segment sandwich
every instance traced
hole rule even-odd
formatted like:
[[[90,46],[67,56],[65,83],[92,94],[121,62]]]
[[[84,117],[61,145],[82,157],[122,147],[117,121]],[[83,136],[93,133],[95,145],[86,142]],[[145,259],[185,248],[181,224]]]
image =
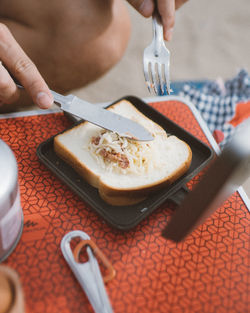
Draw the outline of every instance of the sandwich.
[[[162,127],[147,117],[136,108],[133,104],[126,100],[122,100],[107,109],[135,121],[148,129],[153,136],[155,140],[142,142],[119,136],[118,134],[104,129],[85,121],[62,133],[54,136],[54,149],[57,155],[67,163],[92,186],[98,189],[99,194],[102,199],[110,205],[119,206],[123,206],[135,204],[142,201],[148,197],[153,193],[171,184],[184,174],[189,169],[192,158],[192,153],[188,144],[173,135],[168,135]]]

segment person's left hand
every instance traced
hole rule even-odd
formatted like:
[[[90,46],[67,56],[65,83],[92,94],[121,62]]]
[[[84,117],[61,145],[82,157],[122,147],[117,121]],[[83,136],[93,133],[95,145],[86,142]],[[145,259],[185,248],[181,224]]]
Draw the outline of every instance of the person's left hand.
[[[0,106],[5,105],[9,105],[19,100],[20,96],[20,91],[17,87],[14,79],[16,79],[23,85],[30,96],[39,107],[43,109],[47,109],[53,105],[53,97],[45,81],[35,65],[17,42],[8,28],[4,23],[0,23]]]
[[[170,41],[172,38],[173,29],[175,21],[175,10],[176,10],[184,4],[184,3],[188,1],[189,0],[127,0],[137,11],[145,17],[151,17],[155,8],[155,1],[157,4],[158,10],[160,15],[161,15],[164,33],[164,39],[168,41]]]

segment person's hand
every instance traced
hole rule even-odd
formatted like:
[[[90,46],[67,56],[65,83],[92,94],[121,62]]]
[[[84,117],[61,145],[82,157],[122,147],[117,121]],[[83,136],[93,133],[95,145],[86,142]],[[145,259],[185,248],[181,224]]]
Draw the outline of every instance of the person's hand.
[[[19,100],[20,92],[15,83],[14,79],[18,80],[23,86],[32,99],[35,104],[37,104],[40,108],[45,109],[49,108],[53,103],[53,97],[47,85],[36,67],[16,41],[6,25],[0,23],[0,104],[10,104]]]
[[[175,10],[176,10],[180,7],[186,2],[189,0],[127,0],[137,11],[145,17],[151,17],[155,8],[155,3],[157,3],[158,10],[160,15],[162,19],[164,34],[164,39],[168,41],[170,41],[172,38],[173,29],[175,21]]]

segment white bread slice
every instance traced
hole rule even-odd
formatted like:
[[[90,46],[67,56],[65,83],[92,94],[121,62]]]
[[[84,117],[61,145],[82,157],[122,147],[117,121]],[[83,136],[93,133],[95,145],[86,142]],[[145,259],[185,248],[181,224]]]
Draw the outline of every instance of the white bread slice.
[[[100,144],[100,138],[113,136],[117,139],[122,140],[119,136],[113,133],[105,131],[101,128],[88,122],[84,122],[54,137],[54,149],[57,155],[69,164],[91,185],[97,188],[102,199],[112,205],[128,205],[137,203],[148,197],[151,193],[164,187],[172,183],[185,173],[191,164],[192,154],[190,147],[183,141],[174,136],[168,136],[164,130],[157,124],[138,111],[129,101],[123,100],[108,108],[108,109],[133,120],[141,124],[151,132],[155,138],[151,142],[126,141],[122,147],[122,154],[124,153],[126,160],[125,164],[105,158],[107,156],[99,153],[103,148],[103,144]],[[134,154],[128,154],[128,151],[138,151]],[[111,139],[111,147],[114,141]],[[129,159],[131,155],[134,159]],[[140,165],[136,164],[140,161]]]

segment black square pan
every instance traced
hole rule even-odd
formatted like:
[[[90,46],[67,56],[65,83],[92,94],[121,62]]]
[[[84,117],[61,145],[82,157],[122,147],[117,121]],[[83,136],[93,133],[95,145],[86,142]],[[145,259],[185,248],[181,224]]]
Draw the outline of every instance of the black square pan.
[[[139,110],[145,115],[163,127],[169,133],[178,137],[186,142],[190,147],[192,151],[192,162],[190,168],[182,177],[166,188],[153,194],[147,199],[136,205],[124,206],[113,206],[108,204],[101,199],[96,188],[91,186],[73,169],[55,154],[53,147],[54,136],[39,145],[37,149],[37,154],[41,162],[47,167],[81,198],[85,202],[109,224],[117,229],[126,230],[130,229],[135,226],[144,219],[163,203],[167,199],[174,194],[178,194],[178,190],[183,191],[182,186],[201,171],[213,157],[213,151],[205,144],[159,112],[137,97],[131,96],[127,96],[116,101],[112,104],[116,103],[124,99],[129,101]],[[72,127],[80,122],[76,122]]]

